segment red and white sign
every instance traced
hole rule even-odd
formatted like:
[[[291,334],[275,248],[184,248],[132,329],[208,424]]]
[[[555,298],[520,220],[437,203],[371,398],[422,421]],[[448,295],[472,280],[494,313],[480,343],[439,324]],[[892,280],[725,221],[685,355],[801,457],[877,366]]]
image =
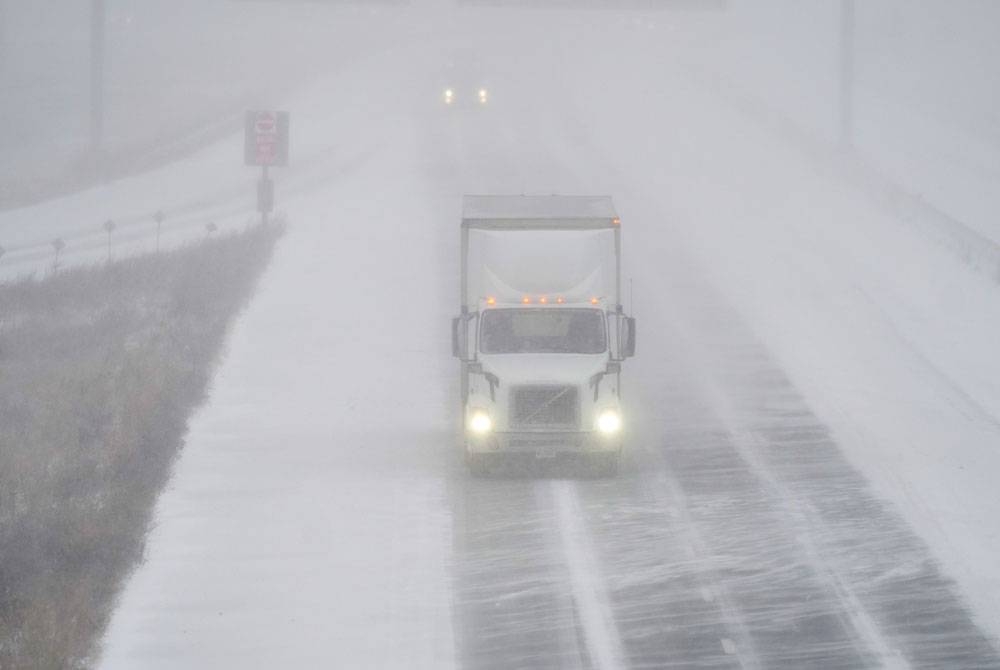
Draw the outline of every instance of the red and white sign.
[[[288,157],[288,133],[289,121],[287,112],[257,110],[247,112],[246,127],[245,161],[248,165],[269,166],[282,166],[287,165]]]

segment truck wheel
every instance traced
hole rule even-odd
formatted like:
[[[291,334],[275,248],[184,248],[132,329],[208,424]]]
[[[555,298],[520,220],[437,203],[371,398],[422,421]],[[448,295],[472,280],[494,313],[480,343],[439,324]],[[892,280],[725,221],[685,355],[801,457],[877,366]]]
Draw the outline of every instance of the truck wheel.
[[[589,468],[593,476],[600,478],[609,478],[618,475],[621,458],[620,452],[611,454],[599,454],[591,455],[588,461]]]

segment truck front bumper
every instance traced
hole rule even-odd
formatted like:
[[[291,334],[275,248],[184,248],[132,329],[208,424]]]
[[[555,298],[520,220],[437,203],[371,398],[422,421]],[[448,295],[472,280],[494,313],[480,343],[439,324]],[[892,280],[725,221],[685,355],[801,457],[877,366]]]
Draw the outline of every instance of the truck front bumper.
[[[501,453],[533,455],[543,457],[571,454],[602,453],[613,453],[621,450],[621,437],[604,435],[596,431],[585,432],[551,431],[533,431],[529,432],[497,432],[482,436],[467,436],[467,448],[470,453]]]

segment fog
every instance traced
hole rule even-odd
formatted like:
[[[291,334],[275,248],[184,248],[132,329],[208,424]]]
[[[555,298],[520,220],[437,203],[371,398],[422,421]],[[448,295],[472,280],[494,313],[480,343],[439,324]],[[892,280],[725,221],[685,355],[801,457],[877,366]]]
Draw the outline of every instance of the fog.
[[[33,282],[58,293],[60,273],[152,257],[258,227],[257,167],[243,164],[246,110],[286,110],[291,117],[289,165],[268,168],[276,190],[272,217],[285,231],[247,306],[227,322],[220,355],[198,363],[208,385],[176,436],[180,450],[131,557],[114,577],[85,653],[62,661],[66,667],[925,668],[1000,667],[1000,532],[994,473],[1000,470],[1000,91],[1000,6],[988,1],[718,0],[100,1],[0,2],[0,283]],[[503,449],[506,414],[520,382],[573,387],[579,426],[608,408],[598,375],[607,375],[621,429],[621,465],[612,476],[540,450],[478,470],[472,421],[481,398]],[[598,362],[491,356],[467,333],[468,360],[453,358],[452,318],[473,322],[498,299],[524,309],[594,304],[618,330]],[[576,213],[529,235],[526,248],[463,254],[463,220],[474,229],[491,214],[469,215],[467,195],[609,196],[615,211],[603,224]],[[0,614],[19,631],[12,588],[22,573],[0,565]],[[0,376],[24,370],[2,338],[26,321],[0,312]],[[49,667],[12,636],[0,643],[14,667]],[[472,240],[500,239],[557,213],[472,232]],[[636,356],[616,356],[626,315],[637,322]],[[570,225],[608,229],[560,241]],[[0,414],[9,424],[22,409],[11,395]],[[620,300],[590,285],[613,286],[620,256]]]

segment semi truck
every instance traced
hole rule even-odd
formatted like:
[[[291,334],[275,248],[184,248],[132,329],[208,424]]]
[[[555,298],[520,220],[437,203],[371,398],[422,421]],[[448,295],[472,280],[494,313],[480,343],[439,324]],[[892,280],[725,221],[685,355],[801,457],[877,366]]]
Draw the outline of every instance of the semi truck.
[[[488,475],[502,460],[572,457],[582,460],[599,475],[612,476],[618,471],[628,415],[622,400],[621,383],[622,363],[635,354],[635,319],[625,314],[622,302],[622,227],[610,196],[472,196],[462,198],[460,314],[452,321],[452,350],[461,363],[461,405],[465,461],[474,475]]]

